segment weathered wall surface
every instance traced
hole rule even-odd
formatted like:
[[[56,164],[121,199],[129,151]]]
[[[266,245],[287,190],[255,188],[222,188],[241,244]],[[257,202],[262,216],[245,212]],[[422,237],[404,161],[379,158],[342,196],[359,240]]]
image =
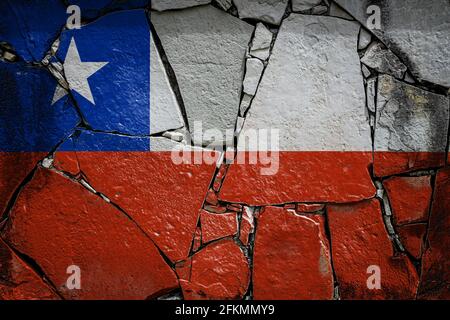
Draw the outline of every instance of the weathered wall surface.
[[[0,219],[0,299],[450,299],[450,173],[449,160],[450,3],[446,0],[423,1],[283,0],[207,0],[99,1],[88,6],[85,1],[49,1],[46,5],[38,1],[3,1],[0,5]],[[65,2],[81,7],[81,29],[68,27]]]

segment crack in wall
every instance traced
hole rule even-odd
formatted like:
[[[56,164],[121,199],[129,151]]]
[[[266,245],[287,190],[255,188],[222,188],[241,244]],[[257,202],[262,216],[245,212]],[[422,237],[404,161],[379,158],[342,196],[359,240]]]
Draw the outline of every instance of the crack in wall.
[[[333,249],[331,232],[327,208],[325,207],[323,216],[324,216],[325,235],[329,243],[330,261],[330,262],[333,278],[334,287],[333,300],[340,300],[339,289],[339,280],[336,273],[334,265],[333,253]]]
[[[39,277],[41,281],[47,285],[53,293],[57,295],[61,300],[66,300],[59,291],[56,286],[50,279],[43,270],[41,266],[37,263],[35,259],[21,252],[11,245],[9,242],[2,238],[3,241],[14,254],[27,266]]]
[[[111,200],[108,196],[101,192],[97,190],[88,182],[89,180],[80,167],[80,176],[78,177],[72,176],[71,174],[64,172],[52,167],[50,170],[59,174],[63,176],[68,179],[74,183],[79,184],[91,193],[94,194],[110,205],[111,205],[115,208],[129,220],[144,234],[146,238],[150,240],[157,249],[160,254],[166,263],[174,270],[175,263],[171,261],[163,251],[154,241],[143,229],[140,224],[135,221],[121,206]]]
[[[249,244],[246,248],[240,240],[239,236],[241,232],[242,212],[238,212],[238,231],[236,235],[223,237],[212,241],[205,244],[201,243],[200,247],[194,252],[193,248],[195,239],[195,231],[193,235],[189,257],[211,244],[226,239],[233,239],[245,254],[250,266],[250,284],[244,296],[245,300],[253,298],[253,257],[257,228],[257,218],[254,219],[254,230],[249,237]],[[164,137],[164,132],[151,135],[132,135],[115,131],[109,132],[95,129],[90,126],[84,117],[78,104],[71,91],[65,75],[63,66],[56,68],[50,64],[43,63],[37,67],[45,67],[55,77],[59,84],[68,89],[69,98],[80,115],[80,123],[75,129],[128,137]],[[189,131],[189,123],[181,92],[174,72],[166,55],[161,42],[151,23],[150,11],[147,7],[147,16],[153,39],[159,53],[182,114],[185,127]],[[411,255],[405,250],[392,222],[392,211],[388,198],[381,181],[389,177],[377,178],[370,171],[373,183],[381,185],[379,189],[383,192],[383,196],[378,197],[381,204],[384,224],[389,235],[395,251],[405,252],[411,260]],[[113,202],[104,194],[95,190],[89,183],[87,178],[82,171],[80,176],[74,177],[65,172],[52,168],[50,169],[61,174],[73,181],[81,185],[92,193],[97,195],[116,208],[136,225],[156,247],[167,264],[175,271],[175,263],[171,262],[162,251],[125,210]],[[61,142],[47,157],[38,162],[33,170],[26,177],[15,191],[7,206],[0,225],[5,224],[8,219],[7,215],[14,207],[16,201],[24,187],[30,182],[43,160],[54,155]],[[246,117],[251,107],[267,68],[278,33],[280,28],[271,28],[274,30],[268,58],[258,82],[256,93],[252,98],[244,114],[238,112],[235,127],[236,131],[239,115]],[[334,299],[339,299],[339,283],[333,266],[332,249],[332,240],[329,226],[327,209],[325,209],[325,233],[330,245],[330,258],[333,275],[335,291]],[[448,89],[440,86],[420,81],[412,76],[415,82],[414,86],[436,93],[448,95]],[[416,176],[429,175],[431,171],[415,170],[408,173],[402,173],[389,176]],[[40,268],[32,259],[21,254],[38,274],[45,276]],[[208,189],[214,189],[214,184],[220,171],[219,165],[215,170]],[[376,123],[371,131],[372,147],[372,156],[375,152],[375,139]],[[221,165],[226,167],[218,189],[217,194],[226,177],[229,166],[226,162]],[[169,298],[182,296],[182,292],[178,289],[165,295]],[[13,48],[0,43],[0,50],[14,54]],[[432,177],[433,192],[429,210],[431,214],[432,204],[434,200],[435,173]],[[291,1],[289,1],[283,20],[291,14]],[[236,15],[236,8],[234,4],[227,12],[232,15]],[[233,144],[233,150],[237,149],[238,134],[236,134]],[[267,204],[267,206],[284,206],[291,203]],[[450,139],[447,137],[446,160],[449,149]],[[429,219],[428,219],[425,239],[428,241]],[[372,74],[377,78],[380,74],[371,69]],[[206,208],[206,194],[201,207]],[[377,107],[378,94],[375,94],[375,107]],[[219,202],[220,205],[234,204],[226,202]],[[240,102],[242,103],[244,94],[242,89]],[[348,204],[360,202],[366,200],[359,200],[354,202],[345,202]],[[201,228],[200,217],[196,226]],[[254,39],[254,34],[250,40],[249,47]],[[101,16],[89,21],[92,22],[101,18]],[[441,167],[431,169],[433,173]],[[220,8],[214,1],[213,6]],[[109,11],[101,15],[116,11],[114,11]],[[450,136],[450,127],[447,135]],[[251,19],[252,24],[257,23]],[[57,39],[62,35],[63,29]],[[366,107],[368,98],[366,94]],[[236,152],[234,152],[234,158],[236,158]],[[327,202],[328,205],[334,202]],[[158,298],[163,299],[164,295]],[[63,2],[68,4],[68,0]],[[377,36],[371,32],[372,36]],[[54,52],[52,57],[56,57]]]
[[[186,109],[176,75],[170,63],[163,47],[160,39],[154,27],[151,22],[151,12],[147,12],[147,16],[150,29],[154,43],[157,49],[166,72],[166,74],[169,80],[170,86],[174,94],[181,112],[185,127],[189,133],[190,132],[189,123]],[[192,142],[192,138],[190,136],[188,140]]]

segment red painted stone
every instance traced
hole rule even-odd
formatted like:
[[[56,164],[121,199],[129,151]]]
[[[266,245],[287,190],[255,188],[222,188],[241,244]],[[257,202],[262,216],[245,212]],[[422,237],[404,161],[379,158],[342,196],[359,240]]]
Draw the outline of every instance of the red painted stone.
[[[418,275],[413,265],[407,256],[402,254],[394,255],[393,246],[389,238],[384,225],[379,200],[373,199],[355,204],[339,205],[332,205],[328,207],[328,215],[332,246],[333,264],[339,286],[339,292],[342,299],[414,299],[418,284]],[[373,265],[379,266],[381,274],[381,289],[368,289],[367,280],[373,273],[367,273],[368,267]]]
[[[216,175],[213,185],[213,191],[214,189],[217,193],[219,191],[222,185],[223,181],[224,178],[228,170],[228,166],[224,164],[222,164],[219,169]]]
[[[269,167],[260,163],[256,164],[249,164],[249,153],[245,153],[245,164],[231,164],[219,194],[219,199],[227,202],[240,203],[255,206],[260,206],[298,202],[304,203],[338,202],[336,203],[356,201],[373,197],[376,191],[371,179],[368,169],[371,163],[372,154],[368,152],[279,152],[279,169],[274,175],[262,175],[261,169]]]
[[[228,211],[227,206],[219,205],[206,205],[205,204],[204,209],[210,212],[218,214],[225,213]]]
[[[253,272],[253,288],[254,298],[259,300],[272,299],[333,299],[333,273],[331,267],[329,245],[324,228],[324,216],[318,215],[301,216],[292,211],[277,207],[266,207],[258,219],[255,241]]]
[[[228,210],[236,212],[242,212],[243,210],[243,206],[239,204],[227,204],[227,206],[226,206]]]
[[[53,166],[58,170],[63,171],[70,174],[74,176],[78,175],[80,173],[80,169],[77,157],[77,154],[74,152],[57,152],[54,157]]]
[[[183,261],[176,263],[175,268],[175,270],[180,280],[181,279],[188,279],[190,278],[192,263],[192,258],[188,258],[184,261]]]
[[[87,178],[88,182],[98,191],[104,194],[128,213],[154,241],[158,246],[173,262],[185,260],[189,253],[197,224],[199,212],[204,200],[215,169],[215,165],[199,164],[187,164],[177,165],[172,162],[170,151],[162,152],[77,152],[77,156],[81,170]]]
[[[201,300],[206,299],[210,300],[225,299],[242,299],[247,290],[249,283],[249,268],[248,263],[241,249],[231,240],[224,240],[210,244],[192,256],[190,268],[186,266],[178,274],[180,278],[180,284],[182,288],[184,298],[188,300]]]
[[[411,223],[424,222],[428,220],[429,209],[432,192],[431,184],[429,176],[423,176],[419,177],[393,177],[382,182],[387,192],[392,210],[395,223],[399,225]]]
[[[0,239],[0,300],[55,300],[59,298],[55,292],[31,269]]]
[[[317,212],[323,210],[325,206],[322,204],[304,204],[298,203],[297,205],[296,203],[296,208],[295,208],[298,213],[312,213]]]
[[[45,157],[46,153],[26,153],[14,152],[8,153],[2,152],[0,155],[0,217],[4,211],[9,201],[13,195],[14,191],[19,187],[22,182],[38,163],[41,160]]]
[[[216,192],[214,190],[210,189],[207,194],[205,199],[206,203],[210,204],[211,205],[218,205],[218,198]]]
[[[202,244],[202,232],[201,228],[197,227],[196,231],[195,231],[192,248],[193,252],[198,251]]]
[[[378,151],[374,153],[374,174],[378,177],[382,177],[409,172],[416,170],[426,169],[443,166],[445,163],[445,154],[441,152],[396,152]]]
[[[213,214],[206,211],[202,210],[200,217],[201,223],[202,235],[202,239],[203,243],[207,243],[211,241],[226,237],[235,235],[237,232],[237,217],[236,213]]]
[[[34,260],[66,299],[143,299],[165,293],[178,287],[175,274],[165,262],[153,243],[132,221],[116,208],[90,192],[80,185],[52,171],[39,169],[33,179],[23,190],[11,214],[10,219],[2,235],[11,245]],[[66,271],[69,265],[78,265],[81,269],[81,290],[69,290],[66,286],[68,275]]]
[[[246,246],[249,244],[249,240],[250,234],[254,233],[254,218],[252,210],[248,207],[244,207],[242,215],[241,223],[240,228],[240,234],[239,238],[242,243]]]
[[[432,210],[430,217],[429,226],[428,237],[427,241],[429,245],[423,256],[422,265],[421,283],[418,297],[421,299],[450,299],[450,258],[449,254],[450,242],[450,171],[450,167],[444,170],[440,170],[437,175]]]
[[[427,224],[423,223],[419,223],[417,224],[413,224],[405,225],[397,227],[396,231],[400,238],[401,242],[407,251],[416,259],[420,259],[422,255],[422,251],[424,243],[424,239],[427,229]]]

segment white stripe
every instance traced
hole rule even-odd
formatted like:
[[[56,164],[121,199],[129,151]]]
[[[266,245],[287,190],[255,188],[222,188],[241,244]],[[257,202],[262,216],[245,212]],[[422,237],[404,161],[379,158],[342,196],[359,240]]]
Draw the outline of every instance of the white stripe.
[[[291,14],[283,23],[277,38],[272,55],[245,123],[242,135],[246,135],[254,129],[280,129],[280,151],[372,151],[371,134],[368,116],[365,106],[365,94],[358,53],[356,48],[359,28],[355,23],[332,17]],[[241,138],[239,150],[250,150],[254,149],[242,145]]]

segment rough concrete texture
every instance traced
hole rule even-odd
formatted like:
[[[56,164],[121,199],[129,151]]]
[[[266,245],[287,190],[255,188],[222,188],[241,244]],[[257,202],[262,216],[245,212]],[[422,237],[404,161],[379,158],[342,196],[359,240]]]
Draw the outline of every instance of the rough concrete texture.
[[[449,104],[448,97],[430,92],[396,80],[389,76],[383,75],[378,77],[377,110],[374,144],[375,151],[374,166],[376,176],[385,176],[421,168],[436,167],[443,165],[445,161],[445,155],[448,137],[449,115]]]
[[[377,1],[363,0],[158,0],[41,1],[20,0],[0,2],[0,236],[0,300],[63,299],[253,300],[292,299],[450,299],[449,220],[450,165],[449,144],[449,3],[444,0]],[[64,28],[67,4],[80,5],[82,22],[80,29]],[[367,22],[366,6],[375,4],[381,8],[381,30],[372,30]]]
[[[380,73],[390,74],[397,78],[402,79],[407,68],[392,52],[387,49],[383,48],[382,43],[374,42],[367,50],[361,60],[362,63]]]
[[[409,0],[406,6],[403,1],[391,0],[376,2],[369,0],[336,0],[336,2],[344,8],[361,23],[367,26],[371,21],[366,11],[370,5],[378,5],[381,11],[381,28],[371,30],[378,37],[392,50],[401,57],[417,78],[450,88],[450,67],[448,60],[450,53],[450,23],[448,18],[450,14],[450,6],[447,0],[429,0],[426,5],[420,0]]]

